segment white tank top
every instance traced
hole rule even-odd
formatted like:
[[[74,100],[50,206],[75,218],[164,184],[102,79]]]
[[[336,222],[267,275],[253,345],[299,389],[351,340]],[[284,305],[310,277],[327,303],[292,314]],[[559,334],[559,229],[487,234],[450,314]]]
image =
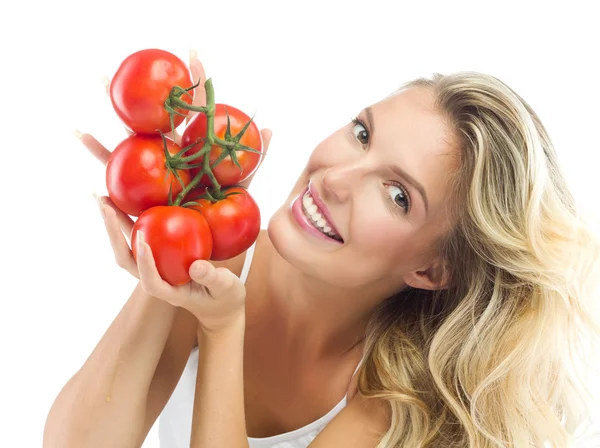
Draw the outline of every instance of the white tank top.
[[[179,381],[174,391],[159,418],[159,430],[160,448],[190,448],[192,418],[198,363],[198,347],[195,347],[192,351]],[[306,448],[318,434],[347,404],[347,396],[344,396],[329,412],[315,421],[301,428],[281,434],[264,438],[248,438],[250,448]],[[248,249],[240,278],[245,283],[249,271],[256,243]],[[363,360],[360,361],[353,375],[357,372]]]

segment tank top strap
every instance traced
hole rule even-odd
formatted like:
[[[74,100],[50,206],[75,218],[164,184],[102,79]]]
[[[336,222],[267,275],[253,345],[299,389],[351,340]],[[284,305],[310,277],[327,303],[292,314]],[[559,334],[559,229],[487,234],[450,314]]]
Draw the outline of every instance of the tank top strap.
[[[358,371],[362,364],[365,358],[364,355],[359,362],[352,376],[353,379],[354,377]]]
[[[243,267],[240,276],[241,281],[245,284],[249,272],[253,257],[255,249],[256,244],[256,240],[248,249],[246,252],[246,254]]]

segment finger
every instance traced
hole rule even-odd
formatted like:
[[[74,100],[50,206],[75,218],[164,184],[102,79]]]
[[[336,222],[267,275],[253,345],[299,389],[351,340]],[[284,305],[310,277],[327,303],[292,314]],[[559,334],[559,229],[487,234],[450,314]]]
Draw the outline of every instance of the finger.
[[[130,249],[121,231],[116,213],[111,207],[104,205],[100,198],[99,199],[96,195],[101,212],[104,217],[105,225],[113,251],[117,265],[127,271],[136,278],[139,278],[138,270]]]
[[[212,297],[217,299],[226,296],[230,299],[234,299],[245,291],[238,277],[233,274],[229,269],[222,267],[215,268],[210,262],[203,260],[196,260],[190,267],[189,273],[192,280],[206,288]]]
[[[134,222],[130,216],[118,208],[111,199],[107,196],[102,196],[100,199],[102,200],[103,204],[113,209],[117,217],[121,229],[128,241],[131,241],[131,236],[134,224]]]
[[[105,165],[106,165],[111,154],[109,150],[99,142],[92,136],[90,134],[82,133],[78,130],[74,130],[74,135],[79,139],[92,155]]]
[[[263,142],[263,158],[265,154],[266,154],[269,147],[272,135],[272,131],[270,129],[266,128],[261,130],[261,134]]]
[[[102,77],[101,75],[101,80],[104,86],[106,94],[110,99],[110,80],[107,75],[103,75]],[[125,126],[124,129],[128,136],[133,134],[134,133],[130,129]]]
[[[192,82],[194,85],[200,81],[200,85],[194,89],[194,99],[192,103],[195,106],[204,106],[206,103],[206,94],[204,88],[204,83],[206,79],[205,71],[203,65],[197,57],[197,51],[194,49],[190,49],[190,56],[189,65],[192,77]],[[199,112],[190,111],[186,118],[186,124]]]
[[[145,292],[153,296],[167,300],[173,296],[173,287],[162,279],[157,269],[150,246],[145,241],[143,233],[138,229],[136,241],[137,263],[140,281]]]
[[[263,142],[263,148],[261,157],[260,162],[257,168],[252,175],[239,184],[240,185],[246,188],[248,188],[251,183],[254,176],[262,164],[264,160],[266,154],[269,147],[272,135],[272,130],[268,129],[261,130],[261,134]]]
[[[102,75],[101,77],[101,81],[103,84],[107,95],[110,96],[110,80],[107,75]]]

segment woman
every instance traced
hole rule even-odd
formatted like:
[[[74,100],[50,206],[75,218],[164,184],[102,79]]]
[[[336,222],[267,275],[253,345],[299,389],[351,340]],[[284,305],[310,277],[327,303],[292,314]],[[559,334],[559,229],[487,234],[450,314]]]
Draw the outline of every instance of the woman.
[[[480,73],[466,72],[415,81],[360,113],[356,119],[317,145],[288,198],[249,251],[223,263],[195,262],[189,270],[194,282],[176,289],[159,279],[149,247],[142,242],[137,267],[118,225],[129,235],[132,223],[104,197],[101,207],[117,262],[141,281],[90,357],[57,396],[45,426],[45,447],[139,447],[159,414],[163,448],[204,447],[489,447],[570,446],[574,429],[584,421],[586,396],[569,367],[581,335],[597,331],[584,306],[593,295],[592,282],[600,245],[577,213],[546,130],[526,102],[498,79]],[[86,134],[83,142],[103,162],[109,153]],[[202,76],[202,66],[194,59],[191,69]],[[267,146],[271,132],[262,131]]]

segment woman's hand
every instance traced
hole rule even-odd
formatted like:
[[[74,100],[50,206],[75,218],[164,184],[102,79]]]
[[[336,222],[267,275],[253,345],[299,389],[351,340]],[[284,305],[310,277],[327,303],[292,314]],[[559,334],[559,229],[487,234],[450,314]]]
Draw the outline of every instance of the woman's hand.
[[[124,227],[124,232],[130,236],[133,225],[131,218],[118,209],[108,197],[97,198],[117,264],[139,280],[141,286],[146,293],[176,306],[185,308],[198,318],[201,330],[208,334],[217,334],[236,324],[243,324],[245,313],[245,287],[241,280],[229,270],[223,267],[215,268],[208,260],[197,260],[190,266],[189,273],[192,280],[185,285],[174,287],[163,280],[159,274],[149,245],[144,242],[143,233],[138,234],[137,263],[120,227]]]
[[[236,325],[243,324],[245,316],[245,300],[246,292],[245,287],[241,280],[228,269],[221,267],[216,268],[207,260],[195,260],[188,271],[192,281],[182,286],[173,286],[163,280],[159,274],[149,245],[145,243],[143,233],[138,232],[137,245],[137,265],[141,286],[146,293],[169,303],[186,309],[198,319],[200,327],[206,334],[215,334],[220,333]]]

